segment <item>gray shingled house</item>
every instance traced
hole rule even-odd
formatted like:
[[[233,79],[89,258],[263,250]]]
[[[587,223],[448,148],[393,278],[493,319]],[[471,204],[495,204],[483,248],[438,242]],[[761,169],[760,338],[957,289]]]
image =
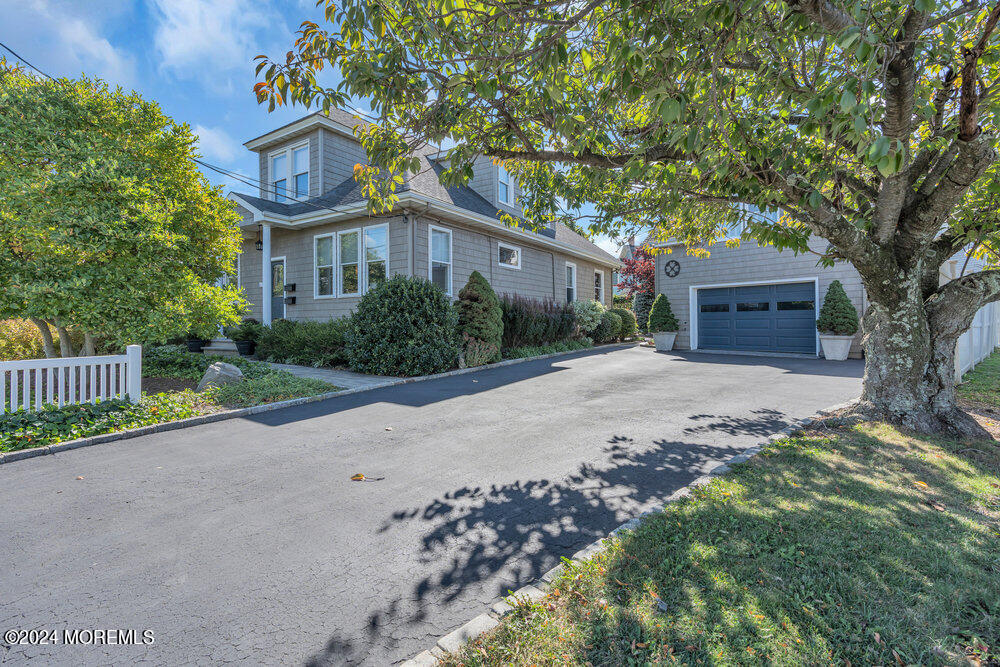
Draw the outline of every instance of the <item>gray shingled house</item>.
[[[517,204],[518,184],[503,168],[484,158],[477,160],[469,186],[443,188],[437,175],[443,167],[432,153],[420,157],[426,168],[400,186],[398,204],[387,214],[372,216],[353,176],[354,165],[368,160],[352,129],[362,121],[342,110],[328,114],[314,113],[247,142],[245,146],[259,155],[259,190],[255,195],[230,193],[242,216],[243,246],[238,267],[238,280],[252,306],[251,314],[266,324],[276,318],[321,320],[348,314],[370,287],[388,276],[401,275],[426,277],[454,298],[475,269],[485,276],[497,292],[554,300],[596,299],[610,306],[612,298],[612,274],[621,261],[561,223],[535,232],[502,223],[501,214],[522,215]]]

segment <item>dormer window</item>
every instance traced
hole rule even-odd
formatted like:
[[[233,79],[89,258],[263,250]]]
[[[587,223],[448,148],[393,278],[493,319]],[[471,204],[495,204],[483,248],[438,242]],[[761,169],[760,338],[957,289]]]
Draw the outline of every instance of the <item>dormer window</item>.
[[[503,166],[504,165],[498,165],[498,202],[510,205],[511,201],[512,188],[510,176]]]
[[[271,191],[274,201],[285,203],[291,200],[301,200],[307,198],[309,194],[309,144],[308,142],[270,154]]]

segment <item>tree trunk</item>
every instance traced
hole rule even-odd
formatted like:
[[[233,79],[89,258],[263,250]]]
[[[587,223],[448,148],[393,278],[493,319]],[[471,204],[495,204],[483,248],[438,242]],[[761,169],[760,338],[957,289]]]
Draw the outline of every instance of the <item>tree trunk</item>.
[[[955,382],[955,349],[958,338],[969,326],[977,310],[970,305],[968,316],[945,322],[930,319],[919,286],[919,280],[905,280],[893,288],[886,288],[884,283],[869,291],[870,305],[862,320],[863,345],[866,358],[862,397],[855,413],[866,419],[884,421],[924,434],[939,434],[966,439],[992,439],[989,433],[970,416],[956,405]]]
[[[94,341],[93,336],[89,333],[84,333],[84,343],[81,351],[79,356],[94,356],[96,353]]]
[[[56,328],[59,337],[60,345],[60,353],[63,358],[73,357],[76,356],[69,333],[64,326],[57,326]]]
[[[55,358],[56,354],[54,342],[51,332],[47,323],[43,320],[35,317],[31,317],[30,320],[39,330],[43,341],[44,351],[46,358]]]

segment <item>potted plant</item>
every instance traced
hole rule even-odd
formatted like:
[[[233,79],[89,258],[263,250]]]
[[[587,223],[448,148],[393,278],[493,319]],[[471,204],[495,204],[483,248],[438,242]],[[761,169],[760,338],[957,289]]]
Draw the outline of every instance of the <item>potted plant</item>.
[[[664,294],[658,294],[653,302],[648,321],[647,330],[653,335],[656,351],[670,351],[673,347],[679,326],[678,322],[672,311],[669,301]]]
[[[858,314],[839,281],[835,279],[829,286],[816,324],[820,335],[820,339],[824,357],[829,360],[844,361],[847,357],[852,343],[859,326]]]
[[[223,331],[235,344],[240,355],[245,356],[252,355],[263,330],[263,325],[257,320],[253,318],[246,318],[239,325],[228,327]]]
[[[186,343],[188,351],[195,353],[201,353],[203,349],[209,342],[209,340],[203,337],[196,330],[192,330],[187,333]]]

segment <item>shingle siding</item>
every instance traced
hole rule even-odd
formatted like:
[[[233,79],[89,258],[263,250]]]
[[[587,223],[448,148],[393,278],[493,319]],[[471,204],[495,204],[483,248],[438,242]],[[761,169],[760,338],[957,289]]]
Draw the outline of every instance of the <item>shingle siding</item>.
[[[744,241],[738,248],[729,248],[721,243],[710,248],[710,257],[704,258],[686,254],[682,246],[675,246],[672,253],[663,252],[657,255],[655,276],[656,292],[665,294],[670,301],[674,313],[682,325],[675,344],[678,349],[689,349],[691,331],[689,290],[690,286],[741,284],[774,281],[786,281],[799,278],[804,282],[819,278],[819,301],[816,305],[817,312],[832,280],[840,280],[860,316],[866,307],[863,284],[857,271],[848,263],[838,262],[832,269],[817,265],[817,256],[812,254],[793,255],[790,251],[780,252],[770,246],[761,246],[751,241]],[[680,264],[681,272],[671,279],[664,274],[664,264],[674,259]],[[861,356],[860,334],[853,342],[851,356]],[[827,242],[818,240],[811,244],[816,251],[822,251]]]

